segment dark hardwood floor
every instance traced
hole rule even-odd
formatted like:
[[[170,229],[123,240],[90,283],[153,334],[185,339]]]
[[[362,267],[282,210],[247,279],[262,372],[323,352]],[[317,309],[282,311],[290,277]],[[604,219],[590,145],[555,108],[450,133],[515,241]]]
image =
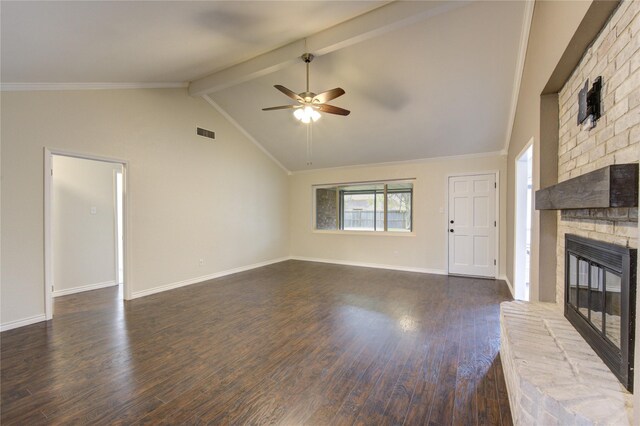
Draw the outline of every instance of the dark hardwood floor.
[[[315,424],[319,425],[512,424],[499,355],[499,302],[511,299],[505,283],[500,281],[430,275],[295,261],[289,261],[123,303],[114,287],[55,299],[55,320],[1,333],[1,421],[3,425],[72,424]]]

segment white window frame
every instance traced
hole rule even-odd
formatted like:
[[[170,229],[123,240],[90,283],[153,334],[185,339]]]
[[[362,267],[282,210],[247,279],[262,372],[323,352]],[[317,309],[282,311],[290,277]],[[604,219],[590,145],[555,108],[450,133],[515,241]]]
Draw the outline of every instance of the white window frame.
[[[313,233],[326,234],[349,235],[367,235],[390,236],[407,236],[411,237],[416,235],[415,216],[416,218],[415,197],[417,185],[417,178],[400,178],[398,179],[391,179],[364,181],[343,182],[324,184],[313,184],[311,188],[312,207],[311,212],[311,229]],[[344,230],[340,229],[332,230],[324,230],[316,228],[316,191],[317,189],[364,185],[380,185],[397,184],[400,183],[412,183],[411,213],[411,231],[392,231],[388,230],[380,231],[358,230]],[[337,215],[340,216],[340,211]]]

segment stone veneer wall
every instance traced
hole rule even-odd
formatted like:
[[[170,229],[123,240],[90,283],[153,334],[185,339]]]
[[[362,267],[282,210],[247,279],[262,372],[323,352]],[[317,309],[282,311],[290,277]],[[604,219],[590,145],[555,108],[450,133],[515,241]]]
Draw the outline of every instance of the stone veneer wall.
[[[559,94],[559,107],[558,182],[563,181],[609,165],[638,162],[640,142],[640,1],[624,0],[605,27],[585,54],[577,67]],[[566,211],[558,214],[556,301],[561,307],[564,301],[564,237],[567,232],[590,238],[635,248],[638,248],[638,208],[628,209],[593,209]],[[586,131],[577,125],[578,92],[584,85],[585,80],[589,78],[589,88],[597,76],[602,76],[603,81],[602,98],[602,115],[595,128]]]
[[[316,229],[327,230],[333,230],[337,229],[337,205],[336,190],[332,189],[316,188]]]

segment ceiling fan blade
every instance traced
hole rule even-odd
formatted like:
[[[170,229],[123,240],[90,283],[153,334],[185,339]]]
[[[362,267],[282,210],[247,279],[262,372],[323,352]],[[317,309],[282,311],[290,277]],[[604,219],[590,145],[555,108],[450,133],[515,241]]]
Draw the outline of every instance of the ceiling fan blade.
[[[275,85],[274,87],[292,99],[297,101],[300,102],[304,102],[304,99],[294,92],[287,88],[281,85]]]
[[[283,106],[279,106],[264,108],[261,110],[266,111],[276,110],[291,109],[296,109],[301,107],[302,106],[294,105],[285,105]]]
[[[313,98],[312,102],[316,103],[316,102],[321,104],[325,103],[345,94],[345,91],[341,88],[338,87],[321,93],[317,95]]]
[[[340,115],[345,116],[349,115],[351,111],[338,107],[331,105],[323,104],[318,106],[318,109],[323,112]]]

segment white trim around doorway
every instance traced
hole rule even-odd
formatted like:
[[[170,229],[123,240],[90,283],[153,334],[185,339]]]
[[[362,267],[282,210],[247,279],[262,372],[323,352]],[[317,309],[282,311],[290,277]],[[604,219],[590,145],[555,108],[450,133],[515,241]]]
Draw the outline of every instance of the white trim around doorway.
[[[514,206],[513,244],[513,273],[512,294],[515,300],[517,290],[516,287],[518,285],[517,274],[518,258],[517,254],[518,240],[518,230],[520,224],[518,220],[518,175],[518,161],[527,150],[532,146],[532,164],[533,160],[534,151],[533,147],[534,143],[534,137],[531,137],[527,143],[523,147],[518,154],[514,157],[514,161],[513,165],[514,169],[514,190],[513,194]],[[531,300],[531,269],[530,267],[529,276],[529,300]],[[531,259],[531,253],[529,255]]]
[[[44,150],[44,273],[45,320],[51,320],[53,316],[53,259],[52,226],[51,220],[52,214],[52,167],[53,163],[52,159],[53,155],[63,156],[96,161],[118,164],[122,165],[123,197],[123,237],[124,241],[123,246],[124,273],[123,292],[125,300],[131,300],[131,291],[128,284],[129,246],[129,242],[127,236],[128,220],[127,179],[128,161],[114,158],[49,148],[45,147]]]

